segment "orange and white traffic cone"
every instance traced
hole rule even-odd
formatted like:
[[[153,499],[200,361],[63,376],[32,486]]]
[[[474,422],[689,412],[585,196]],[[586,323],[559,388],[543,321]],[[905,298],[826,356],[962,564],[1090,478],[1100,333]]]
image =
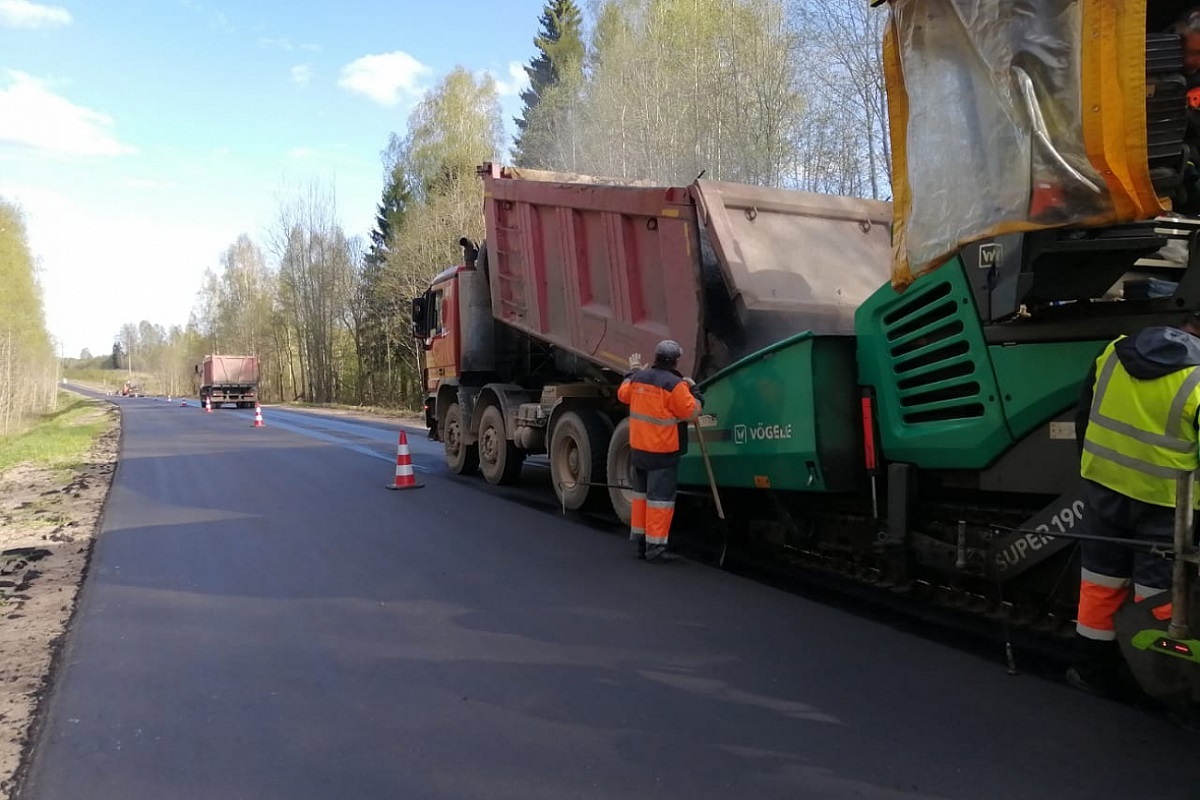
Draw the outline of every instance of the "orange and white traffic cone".
[[[423,485],[416,482],[414,469],[411,460],[405,431],[401,430],[399,434],[395,475],[394,482],[386,487],[394,490],[423,488]]]
[[[255,407],[255,419],[252,427],[264,427],[264,424],[262,416],[261,408],[258,402],[256,400]]]
[[[205,409],[206,413],[212,413],[212,405],[210,396],[205,396]]]

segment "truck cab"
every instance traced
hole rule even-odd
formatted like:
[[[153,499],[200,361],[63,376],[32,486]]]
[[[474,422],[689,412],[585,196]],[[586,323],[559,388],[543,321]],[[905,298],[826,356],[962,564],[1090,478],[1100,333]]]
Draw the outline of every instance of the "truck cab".
[[[422,371],[423,390],[427,398],[435,398],[442,381],[457,378],[461,351],[457,307],[459,288],[459,273],[466,268],[461,265],[448,268],[434,278],[424,294],[412,300],[412,336],[424,344],[424,367]],[[437,439],[433,402],[428,400],[425,404],[426,421],[431,431],[431,437]]]

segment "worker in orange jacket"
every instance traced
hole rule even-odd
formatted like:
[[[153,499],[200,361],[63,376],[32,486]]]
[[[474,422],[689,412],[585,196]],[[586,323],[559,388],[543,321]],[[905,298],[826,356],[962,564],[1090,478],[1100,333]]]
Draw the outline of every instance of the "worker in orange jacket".
[[[631,481],[634,494],[631,522],[631,539],[638,544],[638,556],[651,563],[664,563],[675,559],[667,550],[669,532],[674,512],[678,463],[687,446],[687,424],[699,417],[703,399],[691,378],[682,377],[676,366],[684,351],[676,341],[664,340],[656,346],[653,366],[629,373],[618,389],[618,399],[630,406]]]

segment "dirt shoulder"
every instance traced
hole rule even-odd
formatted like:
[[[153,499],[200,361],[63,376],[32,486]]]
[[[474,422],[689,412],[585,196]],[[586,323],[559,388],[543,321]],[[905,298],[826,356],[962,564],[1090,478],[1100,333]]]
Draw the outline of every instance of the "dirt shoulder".
[[[295,403],[272,404],[276,407],[371,422],[391,422],[409,427],[424,428],[426,424],[423,416],[410,411],[371,407],[338,406]]]
[[[68,469],[39,466],[26,462],[0,472],[0,800],[9,800],[18,790],[41,702],[52,682],[54,664],[76,604],[78,591],[84,577],[117,460],[119,444],[119,412],[114,406],[96,405],[90,421],[103,420],[105,428],[80,466]]]

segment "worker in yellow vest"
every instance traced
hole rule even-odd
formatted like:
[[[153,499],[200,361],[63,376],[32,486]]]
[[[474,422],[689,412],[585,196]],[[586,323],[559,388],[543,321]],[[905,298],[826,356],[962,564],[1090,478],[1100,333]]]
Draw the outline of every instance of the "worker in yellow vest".
[[[1200,410],[1200,308],[1187,316],[1179,327],[1154,326],[1110,343],[1096,360],[1086,380],[1076,423],[1077,438],[1082,444],[1081,473],[1085,481],[1085,508],[1081,532],[1096,537],[1135,539],[1171,545],[1173,534],[1176,479],[1181,471],[1195,471],[1200,464],[1198,417]],[[1170,619],[1171,566],[1166,560],[1125,546],[1084,540],[1077,626],[1078,660],[1068,671],[1067,680],[1078,688],[1098,694],[1120,693],[1120,654],[1115,634],[1114,615],[1132,591],[1135,602],[1150,601],[1159,620]]]

